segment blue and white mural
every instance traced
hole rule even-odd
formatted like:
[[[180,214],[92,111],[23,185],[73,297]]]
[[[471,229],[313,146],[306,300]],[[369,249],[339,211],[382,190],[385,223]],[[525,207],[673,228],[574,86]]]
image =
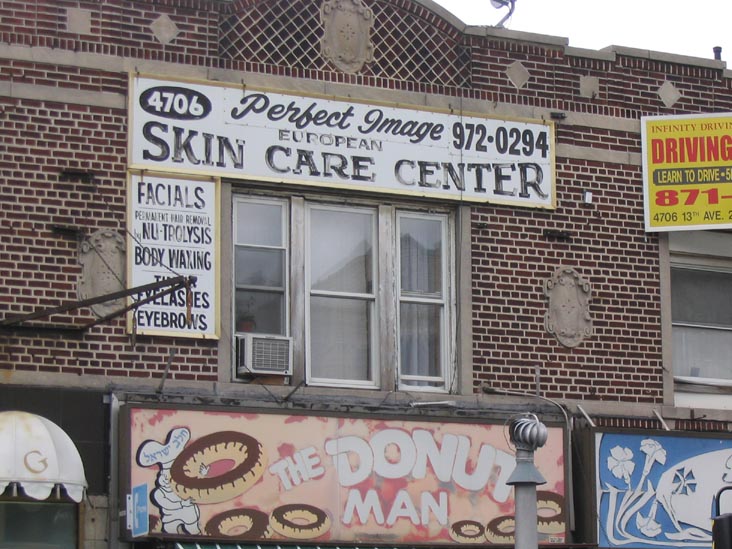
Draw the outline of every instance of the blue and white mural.
[[[732,439],[694,438],[689,437],[596,433],[597,498],[599,547],[656,548],[660,546],[684,548],[712,546],[711,530],[715,496],[721,488],[732,485]]]

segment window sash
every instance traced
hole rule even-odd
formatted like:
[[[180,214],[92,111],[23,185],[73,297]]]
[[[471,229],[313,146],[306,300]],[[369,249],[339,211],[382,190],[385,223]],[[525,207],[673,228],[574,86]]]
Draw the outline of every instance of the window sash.
[[[232,259],[234,331],[279,335],[289,335],[289,315],[288,202],[283,200],[242,196],[233,198],[234,218],[234,251]],[[253,260],[262,257],[263,268],[260,273],[253,269],[238,268],[239,261]],[[279,303],[275,310],[272,306],[272,302]]]
[[[309,384],[327,386],[375,388],[379,387],[377,321],[379,317],[376,292],[378,285],[378,261],[377,212],[374,208],[334,206],[315,203],[306,203],[306,348],[306,373]],[[326,304],[333,305],[326,315]],[[339,266],[336,259],[341,259],[345,262]]]
[[[729,363],[729,357],[732,353],[732,329],[683,325],[673,325],[673,347],[674,375],[679,376],[728,380],[732,379],[732,370]]]
[[[444,310],[442,306],[408,303],[403,302],[400,307],[399,338],[399,362],[400,366],[399,379],[402,384],[411,385],[428,385],[443,387],[445,382],[443,361],[444,333]]]
[[[681,323],[692,325],[701,325],[725,327],[732,328],[732,272],[718,270],[682,267],[672,267],[671,273],[672,303],[672,316],[674,324]]]
[[[450,366],[447,332],[449,309],[448,305],[450,274],[448,270],[448,217],[443,214],[425,214],[401,211],[397,213],[397,238],[398,308],[397,312],[398,344],[398,385],[400,389],[435,391],[449,390]],[[414,230],[422,230],[423,234],[413,234]]]
[[[328,297],[312,296],[309,306],[310,379],[313,384],[331,386],[351,386],[375,388],[377,384],[374,335],[376,305],[373,300],[367,300],[338,297]]]
[[[729,366],[728,358],[732,352],[732,319],[730,297],[732,293],[732,271],[724,268],[714,268],[700,264],[674,264],[671,269],[672,317],[672,339],[674,375],[689,377],[727,380],[732,379],[732,370]]]

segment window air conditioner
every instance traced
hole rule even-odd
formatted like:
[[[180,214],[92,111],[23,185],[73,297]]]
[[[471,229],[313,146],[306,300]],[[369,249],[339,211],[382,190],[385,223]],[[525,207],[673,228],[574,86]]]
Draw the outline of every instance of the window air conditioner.
[[[236,371],[237,377],[247,377],[253,374],[283,375],[288,376],[292,375],[292,338],[275,335],[250,334],[236,334],[237,344],[237,356]]]

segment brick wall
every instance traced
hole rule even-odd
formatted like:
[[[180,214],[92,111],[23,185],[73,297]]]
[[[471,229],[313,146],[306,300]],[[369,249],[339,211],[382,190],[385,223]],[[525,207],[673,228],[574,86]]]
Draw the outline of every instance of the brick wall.
[[[2,60],[0,64],[2,76],[16,86],[28,84],[56,88],[59,101],[18,99],[0,96],[0,124],[5,150],[1,163],[2,177],[0,220],[2,285],[0,296],[5,318],[44,309],[52,309],[78,299],[77,286],[81,273],[79,258],[79,241],[73,231],[83,238],[101,229],[111,229],[125,235],[126,192],[127,110],[64,103],[63,96],[84,91],[126,94],[128,76],[124,74],[45,64]],[[215,344],[168,340],[164,346],[152,338],[139,337],[134,342],[125,332],[124,318],[119,318],[81,332],[72,331],[98,319],[87,308],[40,319],[30,324],[62,327],[45,335],[34,330],[7,332],[0,336],[0,370],[67,374],[82,376],[106,375],[115,378],[160,378],[168,363],[171,347],[176,349],[170,368],[170,377],[182,380],[217,380]],[[93,173],[93,181],[61,173],[68,170]]]
[[[663,401],[658,236],[643,231],[641,166],[637,163],[580,158],[560,152],[570,147],[629,155],[640,154],[639,118],[643,115],[732,110],[730,80],[711,62],[697,64],[642,58],[629,50],[591,55],[568,49],[558,41],[544,44],[518,33],[515,40],[497,36],[464,35],[417,4],[374,0],[370,3],[377,13],[407,17],[439,37],[437,44],[470,52],[467,65],[446,60],[445,71],[469,70],[464,88],[454,84],[456,74],[445,74],[444,82],[410,77],[403,65],[370,67],[355,76],[337,72],[326,66],[277,66],[262,59],[220,58],[222,23],[255,10],[285,11],[282,1],[225,3],[211,0],[105,1],[100,2],[0,0],[0,42],[10,45],[127,58],[168,63],[273,74],[363,86],[482,100],[488,113],[498,105],[566,112],[575,116],[557,123],[556,173],[558,206],[556,212],[487,206],[472,208],[474,389],[485,383],[497,388],[534,392],[538,373],[543,393],[549,397],[656,403]],[[77,228],[86,236],[104,227],[125,234],[127,109],[67,103],[66,97],[81,92],[127,95],[127,73],[47,62],[0,59],[0,85],[57,89],[58,98],[0,97],[3,143],[0,224],[0,301],[6,316],[74,300],[80,270],[77,239],[53,231],[53,225]],[[167,364],[171,346],[177,349],[169,377],[182,380],[216,380],[217,346],[215,342],[128,337],[121,318],[75,336],[5,333],[0,341],[0,369],[158,379]],[[577,348],[565,348],[546,332],[544,283],[559,266],[572,267],[591,284],[594,335]],[[67,8],[91,11],[89,34],[70,33],[67,27]],[[165,15],[178,27],[177,37],[166,44],[155,38],[150,24]],[[531,77],[521,89],[510,82],[505,69],[519,60]],[[683,97],[671,107],[665,107],[656,90],[671,81]],[[76,326],[95,319],[86,309],[51,320]],[[61,180],[60,172],[67,168],[93,171],[95,181]],[[586,97],[579,93],[581,78],[599,78],[598,94]],[[629,124],[588,124],[581,114]],[[593,191],[593,205],[581,204],[582,190]],[[377,38],[399,40],[385,29],[375,29]],[[560,239],[544,235],[547,229],[569,235]]]
[[[485,207],[476,208],[473,215],[474,226],[478,227],[473,242],[475,324],[474,329],[476,383],[533,393],[536,387],[536,366],[540,366],[540,389],[549,397],[656,402],[662,398],[662,369],[660,327],[659,256],[657,236],[644,234],[639,167],[614,165],[605,171],[602,182],[581,175],[588,169],[586,162],[557,161],[558,209],[552,212],[536,212],[517,209]],[[590,309],[595,334],[579,346],[571,349],[563,346],[546,331],[544,322],[547,306],[544,285],[559,267],[572,267],[590,284],[592,292]],[[582,189],[592,190],[596,205],[586,206],[581,201]],[[555,237],[543,234],[546,229],[565,233],[567,237]]]

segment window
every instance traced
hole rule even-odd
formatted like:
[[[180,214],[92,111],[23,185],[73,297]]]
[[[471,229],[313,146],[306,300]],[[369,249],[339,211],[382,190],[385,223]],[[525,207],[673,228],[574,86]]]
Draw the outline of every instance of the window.
[[[44,548],[65,549],[76,549],[78,545],[78,505],[72,502],[55,501],[51,502],[21,501],[0,501],[0,549]]]
[[[375,284],[377,280],[375,260],[376,248],[376,211],[371,209],[332,207],[317,205],[308,205],[308,238],[309,256],[307,260],[308,285],[307,328],[309,345],[308,376],[313,383],[373,386],[379,381],[375,352],[378,341],[375,326],[377,315]]]
[[[235,331],[240,332],[248,332],[287,335],[287,250],[286,241],[287,229],[286,204],[282,202],[261,200],[250,200],[236,202],[234,215],[236,231],[234,240],[235,276]]]
[[[279,199],[238,196],[234,200],[234,299],[235,331],[286,336],[296,336],[301,326],[303,337],[293,337],[293,345],[300,345],[301,365],[294,364],[309,385],[393,390],[400,389],[447,392],[456,390],[454,360],[454,249],[450,243],[454,230],[453,213],[443,210],[435,212],[383,204],[301,199]]]
[[[670,235],[669,240],[672,253],[671,278],[674,375],[690,378],[708,378],[720,380],[732,380],[732,369],[729,364],[729,357],[732,353],[732,256],[732,234],[700,231]]]
[[[445,244],[447,240],[445,216],[426,216],[400,212],[397,217],[399,229],[399,341],[400,387],[426,387],[444,389],[445,374],[444,367],[447,363],[445,333],[447,308],[446,267]]]
[[[674,371],[675,375],[724,379],[732,379],[732,369],[729,363],[729,357],[732,353],[732,271],[709,270],[706,268],[674,266],[671,273]]]

